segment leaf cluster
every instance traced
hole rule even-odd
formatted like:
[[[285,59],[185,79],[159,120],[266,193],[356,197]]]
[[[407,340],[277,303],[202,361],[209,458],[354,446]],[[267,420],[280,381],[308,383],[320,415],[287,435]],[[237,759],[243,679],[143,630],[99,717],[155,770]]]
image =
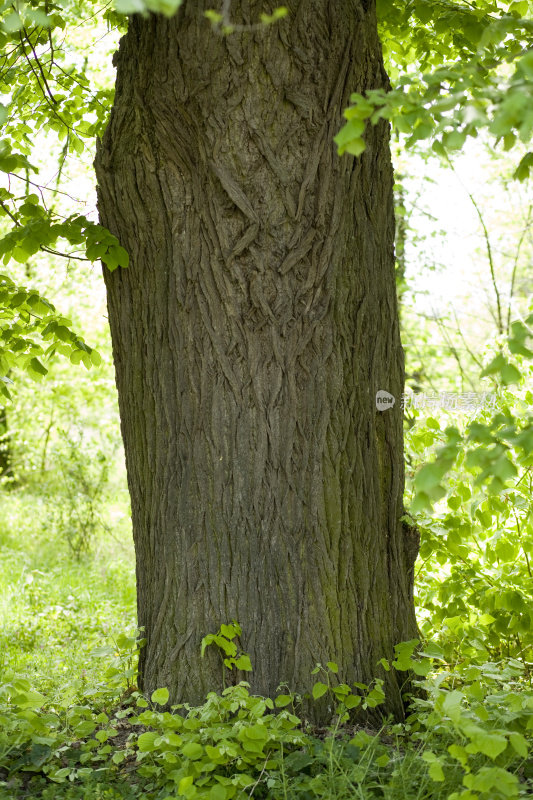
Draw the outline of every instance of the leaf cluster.
[[[533,21],[529,2],[500,2],[481,0],[477,2],[413,0],[406,2],[384,0],[378,4],[381,40],[393,87],[352,94],[350,107],[343,112],[347,122],[335,139],[339,152],[359,156],[365,149],[364,132],[367,122],[375,124],[382,118],[390,120],[396,131],[403,135],[407,147],[423,140],[432,140],[434,152],[445,158],[451,153],[461,149],[469,137],[476,138],[483,129],[509,150],[518,142],[527,146],[533,130]],[[526,152],[514,173],[519,180],[527,177],[533,156]]]

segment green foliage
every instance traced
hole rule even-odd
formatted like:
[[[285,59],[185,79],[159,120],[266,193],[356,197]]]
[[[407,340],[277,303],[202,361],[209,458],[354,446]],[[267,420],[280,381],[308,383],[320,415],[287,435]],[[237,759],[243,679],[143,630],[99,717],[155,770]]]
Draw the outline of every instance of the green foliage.
[[[146,16],[150,13],[160,13],[167,17],[173,16],[181,5],[183,0],[115,0],[115,8],[118,13],[128,15],[137,13]]]
[[[49,371],[40,359],[47,360],[58,352],[70,358],[72,363],[83,363],[88,368],[101,363],[101,358],[98,352],[86,344],[83,338],[72,330],[72,324],[69,319],[58,314],[53,306],[35,290],[30,290],[15,284],[7,275],[0,275],[0,392],[8,399],[12,399],[7,386],[13,382],[9,376],[14,367],[23,370],[34,380],[40,380]]]
[[[350,712],[359,707],[364,710],[373,709],[382,704],[386,698],[383,689],[383,679],[375,678],[371,686],[358,682],[351,686],[333,678],[338,675],[339,668],[335,662],[328,662],[324,668],[320,663],[316,665],[311,674],[314,675],[321,674],[327,682],[317,681],[313,684],[311,692],[312,700],[318,700],[325,696],[331,697],[336,704],[335,713],[337,720],[337,726],[350,721]],[[389,668],[388,662],[383,658],[381,664]]]
[[[517,142],[528,145],[533,129],[533,21],[529,2],[495,2],[491,0],[479,0],[475,4],[448,0],[442,2],[383,0],[378,5],[381,38],[388,69],[393,85],[391,90],[371,90],[362,95],[355,92],[351,97],[351,105],[344,113],[347,122],[335,138],[339,154],[346,152],[358,156],[366,149],[363,135],[366,121],[374,124],[381,118],[389,119],[397,131],[404,135],[407,147],[431,138],[435,152],[444,157],[462,148],[468,137],[477,137],[484,128],[508,150]],[[529,173],[531,154],[525,154],[514,175],[524,180]]]
[[[119,244],[117,239],[103,227],[90,221],[85,216],[73,215],[59,222],[57,214],[42,207],[36,194],[27,194],[22,197],[17,197],[12,193],[1,189],[2,201],[0,208],[0,216],[7,216],[15,223],[15,227],[0,240],[0,256],[7,265],[12,258],[15,262],[24,264],[40,250],[57,254],[52,248],[56,246],[58,240],[65,240],[71,245],[84,245],[87,261],[94,261],[101,259],[112,272],[117,266],[127,267],[129,261],[128,254]],[[72,253],[66,253],[66,258],[80,258]]]
[[[443,428],[433,416],[409,436],[411,450],[424,463],[414,476],[412,510],[421,529],[420,568],[416,576],[422,633],[438,640],[446,663],[463,662],[472,664],[512,657],[528,672],[533,661],[533,617],[531,611],[533,584],[531,557],[533,553],[533,515],[532,443],[531,392],[525,388],[512,390],[507,386],[506,371],[512,357],[515,369],[525,376],[530,374],[528,338],[530,331],[522,322],[512,325],[507,351],[499,351],[484,371],[492,378],[501,373],[497,409],[483,411],[461,429],[456,425]],[[428,452],[434,452],[434,459],[428,459]]]
[[[520,468],[528,468],[531,464],[531,454],[533,447],[533,419],[528,408],[532,398],[531,392],[525,392],[524,401],[517,404],[516,397],[509,393],[502,395],[498,409],[491,418],[483,421],[473,420],[467,428],[464,437],[454,425],[445,429],[443,445],[437,450],[435,460],[422,466],[416,475],[414,483],[415,493],[410,509],[415,513],[431,508],[433,503],[445,496],[446,492],[442,485],[444,478],[460,456],[460,462],[474,478],[475,486],[488,485],[489,492],[500,495],[517,476]],[[481,373],[481,377],[497,377],[502,390],[509,385],[522,383],[523,375],[529,375],[531,370],[526,359],[533,357],[533,352],[526,344],[533,334],[529,326],[533,323],[533,314],[523,322],[519,320],[512,323],[505,350],[500,348]],[[519,413],[513,413],[510,403],[521,409]]]
[[[270,699],[250,696],[246,684],[242,683],[224,689],[221,695],[209,692],[204,706],[188,709],[185,717],[167,712],[158,712],[147,709],[131,719],[134,725],[149,726],[149,730],[132,739],[131,744],[136,753],[139,776],[157,781],[169,794],[174,792],[185,797],[208,798],[218,797],[225,798],[241,796],[241,790],[251,790],[262,770],[278,770],[285,748],[290,749],[305,744],[306,736],[297,729],[300,720],[285,709],[273,715],[274,704]]]
[[[103,682],[84,687],[73,703],[72,691],[67,691],[51,705],[45,696],[32,688],[29,681],[9,674],[4,675],[0,684],[0,718],[2,722],[0,737],[0,772],[7,769],[7,778],[13,773],[38,773],[54,783],[63,783],[67,778],[81,780],[91,777],[111,748],[103,744],[118,733],[114,726],[125,714],[117,707],[112,718],[103,710],[106,703],[118,704],[125,688],[131,687],[131,677],[136,673],[133,664],[138,652],[136,638],[120,635],[113,648],[100,648],[94,651],[94,657],[113,657],[103,675]],[[7,781],[7,785],[17,785],[18,781]],[[86,740],[80,749],[80,738]],[[72,767],[63,765],[70,762]]]
[[[451,772],[459,770],[462,774],[462,790],[448,795],[456,800],[471,798],[513,798],[523,796],[518,775],[519,764],[527,762],[533,715],[533,694],[521,682],[523,667],[511,662],[507,665],[487,663],[478,666],[466,665],[456,670],[442,670],[437,677],[425,680],[421,685],[427,697],[413,701],[416,712],[408,721],[412,725],[413,739],[421,741],[425,748],[442,737],[451,743],[437,755],[434,748],[424,750],[422,757],[428,764],[428,773],[434,782],[444,782]]]
[[[234,621],[230,624],[223,624],[217,634],[209,634],[202,639],[201,648],[201,655],[203,658],[206,647],[215,644],[219,650],[222,656],[223,668],[240,670],[246,672],[252,671],[252,666],[248,654],[238,651],[237,645],[233,640],[241,635],[242,631],[238,623]],[[225,670],[223,674],[225,680]]]
[[[112,640],[113,654],[122,631],[135,625],[135,587],[131,556],[110,537],[105,543],[101,541],[94,553],[74,561],[61,538],[49,529],[40,530],[39,521],[47,516],[47,508],[41,497],[26,495],[23,499],[17,489],[3,497],[0,525],[0,544],[2,555],[0,568],[0,682],[7,673],[28,680],[53,702],[58,695],[81,695],[89,686],[94,690],[103,680],[108,665],[93,653]],[[109,651],[105,657],[109,662]]]
[[[65,256],[71,261],[102,259],[111,270],[128,264],[127,253],[110,233],[79,213],[60,214],[56,207],[65,194],[58,187],[68,157],[81,158],[88,143],[94,148],[95,137],[103,132],[114,91],[95,80],[76,47],[67,40],[68,31],[75,41],[77,26],[85,23],[94,28],[95,15],[78,3],[56,4],[32,2],[4,6],[0,11],[0,47],[3,53],[0,80],[2,136],[0,140],[0,174],[3,178],[0,190],[0,257],[10,274],[2,278],[0,302],[2,306],[2,338],[0,346],[0,369],[3,385],[0,389],[8,397],[5,385],[10,369],[21,368],[37,379],[47,372],[40,355],[50,359],[58,353],[88,367],[99,362],[99,355],[72,331],[69,320],[57,313],[50,302],[34,290],[21,287],[13,275],[17,264],[25,264],[27,278],[31,273],[30,261],[44,254]],[[40,168],[36,160],[43,147],[54,154],[54,139],[59,145],[56,188],[38,183]],[[108,10],[105,16],[111,23],[114,13]]]
[[[312,693],[318,700],[330,691],[345,711],[324,734],[302,725],[300,718],[285,709],[285,695],[276,700],[250,695],[246,682],[228,687],[220,694],[208,693],[205,703],[198,707],[172,706],[171,712],[156,709],[168,705],[169,693],[165,688],[154,691],[150,702],[131,686],[132,669],[123,667],[134,662],[139,644],[134,637],[120,637],[114,649],[102,647],[94,654],[114,659],[108,671],[106,691],[85,689],[83,701],[66,698],[50,706],[43,694],[34,690],[28,681],[10,676],[0,684],[0,717],[4,726],[0,738],[0,779],[4,770],[4,786],[23,787],[34,797],[47,798],[50,784],[56,784],[54,796],[86,798],[97,784],[112,797],[225,799],[250,797],[265,798],[387,798],[429,796],[436,798],[516,799],[527,796],[523,767],[528,758],[533,716],[533,693],[522,684],[523,671],[517,664],[468,666],[453,670],[434,666],[435,646],[415,657],[416,641],[398,644],[394,661],[381,666],[426,676],[419,685],[424,694],[412,701],[411,714],[404,725],[385,725],[380,731],[342,729],[347,713],[346,698],[354,695],[342,683],[332,688],[329,677],[339,674],[335,662],[314,670],[326,676],[328,683],[316,682]],[[223,627],[223,652],[240,629],[236,622]],[[376,694],[374,706],[383,698],[380,681],[366,699]],[[416,746],[405,749],[408,738]],[[421,786],[425,795],[416,794]]]

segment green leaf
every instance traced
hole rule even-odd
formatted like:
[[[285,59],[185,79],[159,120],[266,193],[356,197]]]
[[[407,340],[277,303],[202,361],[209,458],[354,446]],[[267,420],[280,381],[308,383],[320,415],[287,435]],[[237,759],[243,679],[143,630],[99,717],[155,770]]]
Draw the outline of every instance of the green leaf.
[[[30,367],[33,372],[40,376],[44,376],[48,374],[48,369],[35,357],[30,360]]]
[[[187,758],[191,760],[197,760],[203,757],[203,747],[199,744],[194,742],[190,742],[185,744],[181,750],[181,753]]]
[[[346,684],[341,684],[336,686],[331,689],[337,698],[341,700],[345,697],[351,692],[350,687]]]
[[[73,350],[70,355],[70,359],[71,363],[77,365],[81,363],[83,356],[83,351],[79,350]]]
[[[216,645],[228,656],[232,657],[236,656],[237,651],[237,647],[235,643],[226,639],[222,636],[216,635],[213,640]]]
[[[160,705],[166,705],[169,699],[169,692],[167,688],[159,688],[152,693],[151,698],[152,703],[156,703]]]
[[[359,706],[362,702],[362,698],[358,695],[350,694],[343,699],[343,702],[347,709],[352,709]]]
[[[241,654],[235,661],[235,665],[237,669],[250,672],[252,671],[252,666],[250,658],[247,654]]]
[[[433,781],[437,782],[441,782],[445,780],[440,758],[436,754],[431,751],[424,751],[422,754],[422,759],[429,764],[429,774]]]
[[[2,21],[1,26],[5,31],[9,33],[13,33],[20,30],[23,26],[23,22],[19,14],[15,12],[11,12],[6,15]]]
[[[431,498],[424,492],[417,492],[410,506],[411,513],[416,514],[427,510],[432,511],[432,505]]]
[[[506,364],[501,371],[502,382],[506,385],[520,382],[522,378],[520,371],[512,364]]]
[[[263,24],[271,24],[276,21],[281,19],[288,14],[288,9],[285,7],[277,7],[271,15],[265,13],[261,13],[260,19]]]
[[[365,123],[364,119],[352,116],[333,139],[337,145],[339,156],[346,152],[356,156],[360,155],[365,150],[365,143],[362,137],[365,127]]]
[[[507,364],[506,360],[502,354],[498,354],[498,355],[494,357],[487,367],[485,367],[481,373],[481,377],[490,376],[488,375],[494,374],[501,371]]]
[[[178,794],[182,795],[186,794],[188,789],[192,786],[193,782],[193,776],[188,775],[181,779],[178,785]]]
[[[96,350],[92,349],[90,353],[91,363],[95,366],[100,366],[102,362],[102,358],[101,356]]]
[[[520,796],[519,791],[519,785],[517,776],[502,768],[496,767],[482,767],[478,772],[465,775],[463,782],[465,786],[477,792],[481,792],[483,797],[506,797],[510,800],[514,800]],[[469,795],[477,800],[479,794]]]
[[[127,268],[129,264],[129,254],[122,246],[116,246],[112,248],[113,255],[117,262],[120,267]]]
[[[446,471],[446,467],[442,464],[436,463],[430,463],[422,466],[418,472],[415,479],[415,487],[418,491],[422,491],[429,495],[440,483]]]
[[[112,272],[118,268],[119,264],[118,260],[114,254],[112,250],[102,255],[102,261],[108,269]]]
[[[110,657],[114,655],[114,649],[110,646],[100,646],[92,649],[89,655],[92,657],[102,658],[103,657]]]
[[[444,713],[448,715],[452,721],[456,722],[460,719],[462,711],[462,701],[464,696],[463,693],[457,690],[453,690],[446,693],[442,705]]]
[[[283,695],[278,695],[275,699],[275,703],[276,707],[281,708],[290,705],[293,699],[290,695],[286,695],[282,694]]]
[[[201,657],[204,657],[205,651],[205,649],[215,641],[215,635],[213,634],[209,634],[202,638],[201,645]]]
[[[226,800],[227,796],[227,791],[225,787],[220,784],[215,784],[210,788],[208,796],[208,800]]]
[[[250,739],[259,741],[263,741],[267,739],[269,735],[268,731],[264,725],[260,724],[255,724],[244,728],[242,732],[245,737]]]
[[[465,748],[459,745],[453,744],[448,747],[448,751],[450,755],[461,763],[463,767],[467,767],[469,756]]]
[[[357,138],[349,141],[344,147],[341,153],[341,149],[339,149],[339,155],[341,155],[345,152],[357,157],[363,153],[366,148],[366,142],[361,138]]]
[[[317,682],[313,685],[312,692],[312,697],[316,700],[323,696],[328,690],[328,686],[321,682]]]
[[[212,9],[209,9],[204,12],[204,16],[212,22],[212,24],[217,25],[223,21],[223,16],[218,12]]]
[[[440,762],[436,761],[429,765],[429,770],[428,768],[429,775],[433,781],[438,782],[443,782],[445,779],[444,773]]]
[[[137,742],[137,746],[140,752],[152,752],[155,748],[155,742],[158,737],[159,739],[159,734],[153,731],[149,731],[141,734],[138,738]]]
[[[493,760],[505,750],[507,746],[507,740],[505,736],[495,733],[488,732],[480,728],[468,735],[471,740],[471,744],[466,747],[469,752],[480,752],[489,757]]]
[[[514,173],[513,177],[520,181],[524,181],[529,177],[530,171],[533,166],[533,152],[529,152],[523,156],[519,164]]]
[[[220,628],[220,634],[230,640],[236,637],[241,632],[238,632],[236,627],[232,624],[228,625],[223,623]]]
[[[524,736],[517,732],[511,732],[509,735],[509,739],[510,743],[519,756],[527,760],[529,750],[527,742]]]

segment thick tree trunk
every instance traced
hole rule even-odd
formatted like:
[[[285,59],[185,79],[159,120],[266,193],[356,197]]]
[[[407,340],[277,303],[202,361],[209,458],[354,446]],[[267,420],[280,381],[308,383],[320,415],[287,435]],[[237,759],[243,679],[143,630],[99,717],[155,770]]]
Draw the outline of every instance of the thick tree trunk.
[[[403,367],[394,279],[392,174],[386,123],[368,128],[363,158],[337,157],[333,141],[351,92],[385,85],[373,3],[366,0],[288,0],[289,17],[274,26],[218,36],[203,15],[214,0],[186,0],[174,19],[133,17],[119,48],[115,106],[96,160],[101,220],[130,252],[130,267],[105,274],[133,517],[137,564],[139,622],[148,640],[141,659],[141,683],[146,692],[167,685],[174,701],[202,702],[206,691],[221,687],[221,669],[216,654],[200,660],[200,638],[233,618],[243,626],[242,648],[253,657],[252,691],[271,696],[283,680],[295,691],[308,690],[316,661],[337,660],[343,681],[369,681],[381,656],[391,656],[393,645],[416,635],[412,593],[413,548],[401,525],[403,481],[402,414]],[[272,7],[258,0],[233,0],[230,11],[235,24],[250,25]],[[387,673],[388,709],[401,714],[401,698],[395,675]],[[398,398],[394,408],[378,412],[375,397],[381,388]]]

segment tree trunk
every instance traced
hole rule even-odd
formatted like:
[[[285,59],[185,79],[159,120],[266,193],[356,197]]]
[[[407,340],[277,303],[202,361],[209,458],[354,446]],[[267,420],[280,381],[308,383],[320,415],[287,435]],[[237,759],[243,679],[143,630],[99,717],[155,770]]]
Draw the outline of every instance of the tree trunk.
[[[8,423],[7,410],[5,407],[0,407],[0,477],[13,479],[13,458],[11,437]]]
[[[377,660],[392,655],[393,645],[416,635],[412,590],[413,548],[401,525],[403,482],[402,414],[403,364],[395,290],[392,173],[386,123],[367,128],[364,156],[338,158],[333,140],[351,93],[386,85],[373,3],[368,0],[288,0],[289,18],[271,26],[218,36],[202,13],[214,0],[185,0],[175,18],[133,16],[116,58],[118,69],[114,109],[96,158],[100,218],[130,253],[130,266],[105,275],[132,510],[137,563],[138,620],[147,641],[140,662],[141,687],[148,692],[166,685],[174,702],[201,703],[207,691],[221,688],[221,664],[214,653],[200,660],[201,637],[235,618],[243,626],[242,647],[252,657],[251,691],[271,697],[282,680],[299,693],[313,685],[310,673],[316,662],[337,661],[342,680],[368,682],[376,673]],[[272,7],[258,0],[232,0],[233,23],[250,26]],[[386,673],[387,708],[400,716],[402,705],[397,676]],[[396,397],[394,408],[376,410],[376,391],[384,389]]]

